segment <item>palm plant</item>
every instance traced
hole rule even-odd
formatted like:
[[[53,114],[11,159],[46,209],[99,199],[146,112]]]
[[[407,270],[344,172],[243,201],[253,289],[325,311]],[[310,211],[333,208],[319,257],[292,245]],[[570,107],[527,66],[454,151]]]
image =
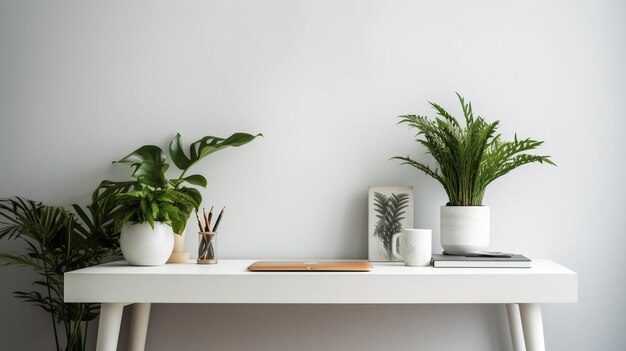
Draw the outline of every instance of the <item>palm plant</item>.
[[[465,119],[465,127],[461,126],[458,120],[437,104],[430,102],[439,117],[432,120],[425,116],[413,115],[402,115],[400,123],[405,123],[418,130],[417,141],[425,147],[438,164],[438,168],[433,169],[426,164],[412,159],[408,156],[394,158],[414,167],[440,182],[447,194],[450,206],[480,206],[487,186],[498,178],[523,165],[536,162],[554,165],[549,156],[532,155],[525,152],[538,148],[544,142],[530,139],[518,139],[516,134],[513,141],[504,141],[496,131],[500,122],[487,123],[481,116],[474,117],[471,102],[466,103],[463,97],[457,93]]]
[[[114,223],[120,214],[112,198],[115,194],[132,190],[134,186],[131,182],[105,182],[101,183],[92,196],[92,203],[85,208],[73,204],[74,213],[60,207],[48,206],[38,202],[17,197],[0,199],[0,239],[19,240],[26,244],[26,253],[0,252],[0,265],[22,266],[30,268],[40,277],[32,283],[40,289],[14,292],[15,297],[40,307],[50,314],[52,326],[54,331],[56,350],[85,350],[89,323],[99,315],[99,304],[89,303],[64,303],[64,283],[63,274],[69,271],[99,264],[108,257],[119,255],[118,233],[115,229]],[[63,336],[65,340],[65,345],[62,349]]]
[[[193,209],[197,210],[203,198],[197,189],[182,185],[186,183],[197,186],[206,187],[207,181],[205,177],[199,174],[186,175],[190,168],[206,156],[228,147],[238,147],[250,142],[262,134],[253,135],[245,133],[235,133],[227,138],[206,136],[191,144],[189,148],[189,157],[183,148],[181,136],[178,132],[171,142],[169,148],[169,154],[175,166],[182,171],[178,178],[168,179],[165,174],[169,167],[162,149],[154,145],[145,145],[141,147],[115,163],[122,163],[129,164],[134,169],[132,175],[136,180],[132,182],[140,191],[126,194],[120,194],[116,199],[125,215],[116,224],[121,225],[128,221],[135,223],[151,223],[162,220],[171,225],[175,234],[182,234]]]
[[[396,194],[394,193],[389,196],[387,196],[378,192],[374,192],[374,209],[378,220],[375,227],[374,235],[380,238],[383,243],[385,249],[389,260],[392,260],[392,236],[402,230],[402,226],[401,222],[404,218],[405,209],[408,205],[409,199],[409,195],[406,193]]]

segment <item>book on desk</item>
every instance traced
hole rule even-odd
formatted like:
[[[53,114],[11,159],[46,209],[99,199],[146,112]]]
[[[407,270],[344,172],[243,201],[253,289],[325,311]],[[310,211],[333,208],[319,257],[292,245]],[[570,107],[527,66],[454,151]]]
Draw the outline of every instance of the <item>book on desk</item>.
[[[473,256],[445,255],[443,254],[434,254],[432,257],[432,265],[436,268],[530,268],[532,261],[523,255],[512,255],[509,257],[495,257]]]

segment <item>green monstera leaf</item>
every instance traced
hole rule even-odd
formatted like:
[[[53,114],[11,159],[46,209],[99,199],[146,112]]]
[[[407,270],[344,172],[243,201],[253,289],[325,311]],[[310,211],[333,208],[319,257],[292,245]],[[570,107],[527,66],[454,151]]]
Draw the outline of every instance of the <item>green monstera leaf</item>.
[[[253,141],[256,137],[263,136],[261,133],[254,135],[246,133],[235,133],[225,139],[213,136],[206,136],[195,142],[190,145],[189,156],[185,153],[182,144],[181,136],[178,132],[170,144],[169,150],[171,158],[178,169],[183,170],[183,174],[192,166],[205,157],[213,153],[221,150],[227,147],[239,147]],[[196,175],[185,178],[188,182],[194,184],[193,181],[202,182],[201,176]],[[192,177],[199,177],[195,179],[189,180]]]
[[[144,145],[118,161],[114,161],[114,163],[121,163],[130,164],[134,169],[133,175],[139,182],[155,188],[160,188],[166,186],[167,182],[165,175],[165,173],[170,165],[165,162],[165,155],[160,147],[153,145]]]

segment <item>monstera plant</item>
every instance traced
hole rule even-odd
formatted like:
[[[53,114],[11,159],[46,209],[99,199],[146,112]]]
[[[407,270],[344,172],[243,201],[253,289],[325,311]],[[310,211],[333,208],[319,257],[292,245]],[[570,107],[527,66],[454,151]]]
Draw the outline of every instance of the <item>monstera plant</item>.
[[[155,145],[144,145],[115,163],[129,164],[133,169],[132,175],[137,191],[118,194],[117,199],[121,215],[117,223],[122,229],[120,243],[123,254],[129,263],[139,265],[158,265],[166,262],[174,244],[174,239],[169,231],[170,226],[174,234],[183,234],[191,213],[201,205],[202,197],[198,190],[187,185],[206,187],[208,181],[202,174],[187,175],[188,171],[203,158],[228,147],[239,147],[252,141],[261,134],[234,133],[227,138],[206,136],[191,144],[187,154],[182,144],[181,135],[177,133],[169,145],[169,153],[171,160],[180,171],[177,178],[169,178],[165,175],[170,166],[162,149]],[[145,240],[164,242],[155,252],[147,252]],[[136,225],[148,224],[150,228],[135,226]]]
[[[115,163],[122,163],[129,164],[134,170],[132,174],[140,193],[162,194],[167,193],[170,205],[168,217],[175,234],[181,234],[184,230],[192,211],[200,205],[202,197],[199,191],[195,188],[184,186],[187,184],[204,187],[208,184],[206,178],[200,174],[187,175],[188,171],[202,159],[211,154],[228,147],[238,147],[250,142],[262,134],[253,135],[245,133],[236,133],[227,138],[223,138],[211,136],[206,136],[190,145],[188,156],[184,150],[182,144],[181,136],[178,132],[171,142],[169,148],[169,154],[173,163],[181,172],[177,178],[167,179],[166,172],[170,166],[166,161],[165,154],[161,148],[155,145],[145,145],[141,147]],[[118,224],[128,221],[148,222],[136,216],[132,216],[138,209],[134,207],[129,206],[124,207],[129,215],[123,218]],[[126,205],[130,202],[128,194],[119,194],[120,202]],[[141,207],[140,200],[136,205]]]

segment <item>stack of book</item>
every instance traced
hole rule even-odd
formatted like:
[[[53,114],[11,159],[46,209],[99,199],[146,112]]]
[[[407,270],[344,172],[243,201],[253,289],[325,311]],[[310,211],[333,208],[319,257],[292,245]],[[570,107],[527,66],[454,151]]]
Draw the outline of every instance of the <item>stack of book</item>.
[[[522,255],[516,254],[493,253],[475,254],[464,256],[454,255],[450,255],[443,253],[445,254],[436,254],[432,255],[432,263],[434,267],[439,268],[531,268],[531,260]]]

